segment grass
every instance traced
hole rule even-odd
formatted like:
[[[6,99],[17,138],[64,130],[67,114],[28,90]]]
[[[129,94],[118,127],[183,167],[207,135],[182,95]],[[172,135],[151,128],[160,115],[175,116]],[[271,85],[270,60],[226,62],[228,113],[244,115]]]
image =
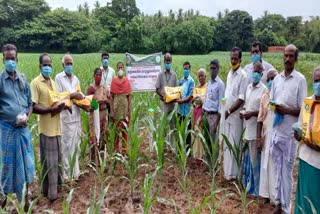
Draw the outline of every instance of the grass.
[[[159,100],[157,95],[153,92],[135,92],[132,99],[133,107],[132,120],[127,130],[129,134],[129,142],[127,146],[127,157],[115,155],[114,151],[113,144],[109,143],[105,151],[100,152],[99,157],[99,161],[100,167],[92,166],[99,180],[99,191],[94,190],[90,199],[91,203],[87,213],[99,213],[101,205],[108,190],[107,180],[112,178],[115,169],[117,161],[121,161],[127,171],[127,175],[132,195],[137,183],[141,187],[143,195],[143,209],[145,213],[150,212],[151,208],[154,203],[166,201],[174,206],[175,212],[178,212],[177,208],[173,199],[167,199],[157,196],[158,190],[153,187],[158,181],[161,182],[162,169],[166,158],[164,148],[167,143],[165,133],[174,133],[168,126],[168,121],[164,118],[157,115],[159,107]],[[213,59],[218,59],[220,62],[220,71],[219,75],[223,81],[226,81],[227,74],[230,68],[229,61],[229,52],[213,52],[206,55],[173,55],[172,69],[176,71],[179,80],[182,76],[182,65],[185,61],[189,61],[192,66],[191,76],[198,82],[197,73],[197,69],[204,67],[207,71],[207,79],[209,79],[208,64]],[[100,56],[99,52],[90,54],[77,54],[73,55],[74,59],[75,74],[79,79],[81,83],[81,88],[84,93],[88,87],[93,81],[93,69],[101,65]],[[156,165],[150,164],[150,159],[148,164],[157,170],[151,175],[145,175],[140,184],[136,177],[138,171],[142,165],[139,160],[141,159],[141,145],[143,138],[139,134],[143,126],[151,132],[153,151],[156,156]],[[177,127],[177,131],[174,132],[175,136],[177,164],[181,171],[183,177],[180,182],[188,195],[187,178],[188,170],[186,164],[187,160],[185,150],[185,139],[188,132],[186,129],[186,123],[192,121],[190,117],[185,123]],[[201,204],[196,207],[192,204],[192,196],[188,196],[190,210],[193,213],[200,213],[205,209],[209,209],[211,213],[215,213],[222,201],[215,201],[215,194],[219,192],[226,191],[226,189],[216,189],[214,180],[215,176],[213,164],[209,165],[210,173],[213,179],[210,188],[210,194],[204,197]],[[309,95],[311,92],[311,76],[313,69],[320,63],[320,54],[300,53],[299,60],[295,68],[307,77]],[[29,54],[19,53],[18,70],[23,71],[29,81],[39,75],[39,68],[38,61],[39,53]],[[80,168],[86,168],[90,160],[88,157],[90,145],[89,144],[89,127],[88,114],[82,111],[81,114],[82,122],[82,126],[84,134],[81,139],[80,150]],[[279,54],[263,53],[263,59],[269,62],[279,71],[283,70],[283,54]],[[40,195],[40,191],[42,183],[42,172],[43,166],[40,165],[39,154],[36,154],[35,163],[38,179],[38,184],[37,199],[41,199]],[[61,54],[50,54],[54,72],[52,78],[58,73],[62,71]],[[38,139],[36,118],[34,114],[30,120],[30,126],[33,134],[34,144],[34,148],[38,147],[37,143]],[[118,61],[125,62],[125,54],[110,54],[110,66],[114,68]],[[239,193],[244,210],[248,207],[245,200],[246,193],[245,189],[239,188]],[[115,138],[115,127],[109,126],[109,136],[106,137],[108,142],[113,142]],[[242,67],[250,62],[249,53],[245,52],[242,58]],[[148,108],[156,109],[154,117],[148,117]],[[70,204],[68,196],[64,204],[65,212],[67,212]],[[207,160],[208,163],[215,163],[216,157],[210,156]],[[71,198],[75,194],[70,187],[69,194]],[[221,198],[224,199],[231,193],[227,193]],[[239,148],[234,152],[238,154]],[[4,68],[2,63],[0,69]],[[210,153],[214,154],[214,150]]]

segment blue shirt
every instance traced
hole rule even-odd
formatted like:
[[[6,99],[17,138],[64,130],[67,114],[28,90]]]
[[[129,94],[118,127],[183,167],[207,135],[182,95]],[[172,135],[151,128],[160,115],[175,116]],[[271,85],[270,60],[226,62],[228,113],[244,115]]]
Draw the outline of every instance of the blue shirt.
[[[189,76],[186,80],[183,77],[181,80],[180,79],[179,86],[183,86],[183,90],[181,95],[181,99],[183,99],[185,98],[193,95],[194,81],[190,75]],[[191,99],[189,102],[183,103],[179,105],[178,109],[178,113],[184,116],[188,115],[189,111],[190,113],[191,103]]]
[[[225,87],[225,86],[222,80],[217,76],[214,80],[210,80],[207,85],[206,95],[205,96],[205,100],[202,108],[206,111],[216,111],[214,112],[220,111],[221,107],[221,105],[220,100],[224,97]]]
[[[16,125],[16,118],[19,113],[24,112],[28,115],[29,108],[32,104],[31,93],[30,87],[24,75],[17,71],[13,81],[5,70],[0,75],[0,120],[4,122],[9,123],[12,125]]]

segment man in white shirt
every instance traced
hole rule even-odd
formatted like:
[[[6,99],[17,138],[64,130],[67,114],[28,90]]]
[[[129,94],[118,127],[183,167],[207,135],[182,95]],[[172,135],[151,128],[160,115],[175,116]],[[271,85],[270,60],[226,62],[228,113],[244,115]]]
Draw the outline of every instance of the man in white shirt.
[[[231,65],[231,69],[228,74],[226,86],[225,95],[226,103],[224,107],[225,111],[224,114],[225,120],[221,120],[220,124],[221,126],[220,132],[225,135],[229,140],[231,144],[239,144],[241,139],[241,135],[243,131],[243,121],[240,117],[240,109],[242,108],[245,98],[246,87],[248,86],[247,82],[246,73],[242,69],[240,65],[241,62],[242,52],[240,48],[234,47],[231,51],[230,57]],[[223,163],[224,167],[224,177],[229,181],[235,179],[238,175],[238,168],[237,163],[235,158],[224,143],[224,159]]]
[[[254,71],[252,74],[251,79],[252,83],[249,84],[246,90],[245,105],[245,110],[240,113],[240,117],[244,119],[245,131],[244,137],[248,146],[245,152],[243,157],[242,168],[243,173],[242,182],[245,187],[250,186],[248,193],[255,196],[259,195],[260,168],[261,156],[261,152],[257,150],[257,140],[256,142],[257,134],[257,118],[259,113],[260,101],[262,96],[267,90],[266,86],[260,82],[263,74],[263,68],[262,63],[256,62],[254,65]]]
[[[299,72],[295,70],[295,64],[298,58],[298,49],[293,45],[289,45],[285,48],[284,55],[284,63],[285,67],[284,71],[277,76],[275,78],[272,85],[269,99],[275,101],[275,115],[273,123],[271,147],[271,153],[274,164],[275,174],[275,200],[278,205],[274,211],[274,213],[281,213],[281,208],[284,213],[290,213],[291,199],[293,180],[293,171],[297,148],[297,143],[293,136],[292,125],[298,121],[298,118],[303,101],[307,94],[307,83],[305,77]]]
[[[252,43],[251,52],[251,63],[245,66],[244,69],[244,70],[247,74],[248,83],[252,83],[251,76],[254,70],[253,65],[257,62],[258,62],[262,63],[263,71],[263,75],[261,79],[261,81],[265,86],[267,83],[267,76],[268,72],[273,66],[269,63],[263,60],[262,59],[262,50],[261,43],[257,41],[256,41]]]
[[[80,110],[78,106],[72,102],[71,110],[72,114],[68,111],[63,111],[60,113],[61,127],[61,148],[63,167],[62,166],[64,179],[72,179],[78,177],[80,172],[78,159],[79,157],[80,149],[81,123],[81,119]],[[78,78],[73,74],[74,70],[73,63],[73,59],[71,55],[65,54],[62,60],[63,71],[56,75],[55,80],[58,92],[60,93],[66,91],[70,93],[70,100],[75,99],[80,100],[84,98],[84,95],[80,93],[80,83]],[[70,161],[75,156],[75,161],[74,168],[71,170]]]

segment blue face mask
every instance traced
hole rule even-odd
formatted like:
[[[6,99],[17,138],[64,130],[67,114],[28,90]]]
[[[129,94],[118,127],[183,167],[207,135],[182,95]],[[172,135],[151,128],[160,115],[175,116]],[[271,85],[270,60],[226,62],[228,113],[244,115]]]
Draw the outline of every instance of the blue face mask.
[[[48,66],[43,66],[41,70],[41,71],[43,75],[43,76],[47,78],[51,76],[52,72],[52,67]]]
[[[172,70],[171,69],[171,63],[166,63],[165,65],[165,69],[168,71]]]
[[[184,68],[183,73],[184,78],[188,78],[190,73],[189,69],[185,69]]]
[[[254,64],[259,61],[261,60],[261,55],[259,54],[253,54],[255,55],[251,55],[251,62]]]
[[[260,73],[254,72],[252,74],[252,79],[253,83],[259,83],[261,79],[261,77],[262,77]]]
[[[73,72],[73,65],[65,65],[64,67],[64,71],[68,74],[72,74]]]
[[[103,61],[103,66],[108,66],[109,64],[109,60],[107,59],[103,59],[102,63]]]
[[[316,96],[320,96],[320,82],[314,82],[313,85],[313,94]]]
[[[5,63],[4,61],[6,71],[10,73],[14,72],[16,69],[16,61],[10,60],[5,60]]]
[[[271,90],[273,80],[269,80],[266,85],[269,90]]]

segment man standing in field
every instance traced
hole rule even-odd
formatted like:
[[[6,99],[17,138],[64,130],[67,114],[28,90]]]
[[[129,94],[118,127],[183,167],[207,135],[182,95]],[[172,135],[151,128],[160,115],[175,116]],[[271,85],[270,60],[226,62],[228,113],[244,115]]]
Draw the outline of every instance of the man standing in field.
[[[212,152],[212,147],[211,143],[213,143],[215,139],[216,134],[221,116],[221,105],[220,100],[224,97],[225,87],[223,82],[218,75],[220,66],[219,62],[216,58],[215,60],[211,61],[209,66],[211,78],[208,83],[204,103],[202,108],[203,112],[203,122],[206,127],[204,128],[209,131],[210,137],[211,139],[207,140],[208,147]],[[219,152],[219,146],[217,146],[216,151],[216,159],[218,158]],[[215,164],[217,163],[212,163]]]
[[[194,81],[192,77],[190,76],[191,66],[189,62],[185,62],[183,65],[183,77],[180,81],[178,85],[183,87],[182,93],[180,99],[177,99],[178,107],[178,117],[181,123],[186,119],[190,111],[191,107],[191,103],[193,96]],[[190,132],[187,136],[186,143],[187,149],[186,153],[191,147],[191,135]],[[192,127],[191,120],[190,120],[187,125],[188,125],[188,130],[191,130]]]
[[[241,135],[243,131],[243,121],[240,117],[240,111],[244,103],[245,98],[245,94],[248,83],[247,82],[246,73],[242,69],[240,65],[241,63],[242,52],[240,48],[234,47],[231,51],[230,57],[231,65],[231,69],[228,74],[227,79],[225,95],[226,102],[225,107],[225,121],[223,121],[222,134],[226,135],[232,145],[240,143],[241,139]],[[229,181],[235,179],[238,175],[238,167],[235,158],[232,154],[227,147],[226,143],[224,143],[224,177]]]
[[[31,90],[25,76],[16,69],[18,59],[17,57],[18,51],[15,45],[9,44],[4,45],[2,50],[3,54],[3,62],[5,66],[5,70],[0,75],[0,162],[0,189],[5,195],[13,193],[16,193],[18,200],[21,201],[23,196],[23,189],[25,184],[26,186],[28,192],[28,186],[33,180],[35,170],[34,163],[34,157],[32,145],[32,137],[28,126],[28,122],[32,112]],[[2,196],[1,207],[2,209],[6,204],[6,198],[0,191],[0,196]],[[25,213],[28,211],[29,202],[27,196],[26,199]]]
[[[254,72],[254,68],[253,67],[256,62],[258,62],[262,63],[263,69],[263,74],[261,80],[261,81],[265,86],[267,83],[267,76],[268,72],[273,66],[267,62],[263,60],[262,59],[262,47],[260,42],[256,41],[252,43],[251,50],[251,63],[245,66],[244,69],[244,70],[247,74],[248,83],[251,83],[252,81],[251,77],[253,72]]]
[[[159,73],[156,83],[155,88],[156,86],[156,93],[159,95],[161,104],[161,109],[163,114],[167,116],[170,112],[174,110],[175,102],[167,103],[164,102],[164,88],[165,86],[172,87],[176,87],[177,85],[177,78],[176,74],[171,68],[172,61],[172,57],[170,53],[165,53],[164,58],[165,70]],[[173,130],[174,128],[174,120],[170,120],[170,129]],[[171,134],[170,139],[171,143],[173,143],[173,134]]]
[[[274,213],[281,213],[281,208],[284,213],[290,213],[291,199],[293,176],[292,174],[297,150],[297,143],[294,138],[292,129],[292,125],[298,121],[298,118],[303,101],[307,94],[307,83],[305,77],[299,72],[295,70],[295,64],[298,58],[298,49],[292,44],[286,47],[284,51],[284,62],[285,68],[283,72],[274,79],[271,89],[270,97],[275,103],[275,116],[273,124],[271,148],[271,152],[275,168],[275,199],[278,205],[274,211]]]
[[[61,170],[59,166],[61,163],[61,140],[60,117],[60,112],[65,109],[65,103],[63,102],[57,106],[51,106],[49,100],[49,91],[57,91],[55,83],[51,77],[52,72],[51,57],[47,54],[42,54],[39,58],[39,67],[42,73],[32,81],[31,84],[32,98],[34,113],[39,114],[38,119],[39,123],[40,143],[40,150],[41,166],[44,165],[42,172],[43,182],[42,191],[43,195],[51,201],[56,200],[58,195],[58,186],[61,182]]]
[[[77,105],[72,102],[71,105],[71,113],[68,111],[63,111],[60,113],[61,125],[61,149],[63,168],[63,173],[64,179],[72,179],[73,177],[77,178],[80,172],[78,159],[80,151],[81,121],[80,109]],[[67,54],[62,58],[62,65],[64,70],[60,73],[56,75],[55,82],[56,82],[57,90],[60,93],[66,91],[70,93],[70,99],[73,100],[73,99],[82,100],[84,97],[84,95],[80,93],[80,82],[78,78],[73,74],[74,70],[73,63],[73,59],[71,55]],[[70,162],[73,158],[75,154],[75,160],[74,165],[72,170]]]

